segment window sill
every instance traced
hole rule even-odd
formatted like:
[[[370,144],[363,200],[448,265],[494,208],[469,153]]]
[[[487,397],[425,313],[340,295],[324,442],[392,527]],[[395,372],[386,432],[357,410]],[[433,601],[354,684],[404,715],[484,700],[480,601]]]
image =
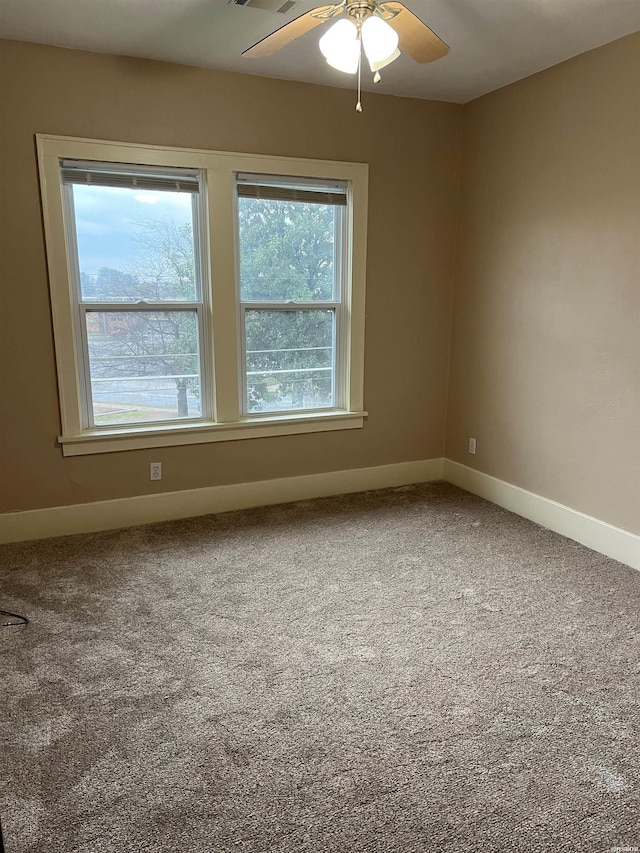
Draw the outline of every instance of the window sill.
[[[367,412],[339,412],[333,411],[325,413],[300,414],[253,417],[233,423],[203,422],[152,426],[89,430],[77,435],[62,436],[58,440],[65,456],[87,455],[141,449],[206,443],[337,430],[362,428]]]

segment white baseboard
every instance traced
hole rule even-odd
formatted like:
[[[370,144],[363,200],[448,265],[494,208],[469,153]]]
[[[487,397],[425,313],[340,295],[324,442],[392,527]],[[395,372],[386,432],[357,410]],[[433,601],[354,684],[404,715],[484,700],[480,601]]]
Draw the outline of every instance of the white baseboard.
[[[336,471],[327,473],[147,495],[84,504],[47,508],[0,515],[0,543],[20,541],[112,529],[253,507],[443,479],[631,567],[640,569],[640,536],[579,512],[556,502],[451,460],[438,458],[373,467]]]
[[[640,570],[640,536],[587,515],[556,502],[451,460],[444,459],[444,477],[447,481],[556,532],[568,537],[600,553]]]
[[[127,527],[156,522],[313,498],[443,479],[444,459],[432,459],[263,481],[161,493],[83,504],[39,509],[0,515],[0,543],[28,540]]]

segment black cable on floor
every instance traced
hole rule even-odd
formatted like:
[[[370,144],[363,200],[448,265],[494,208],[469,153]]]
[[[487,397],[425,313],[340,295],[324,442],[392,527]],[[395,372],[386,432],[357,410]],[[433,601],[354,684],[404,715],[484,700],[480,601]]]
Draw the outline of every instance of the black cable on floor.
[[[0,824],[0,853],[5,853],[5,850],[3,841],[2,826],[1,821]]]
[[[20,626],[28,624],[28,620],[26,617],[7,611],[0,609],[0,616],[7,618],[8,617],[14,620],[19,620],[17,621],[3,621],[1,626]],[[1,831],[1,825],[0,828],[0,853],[3,853]]]

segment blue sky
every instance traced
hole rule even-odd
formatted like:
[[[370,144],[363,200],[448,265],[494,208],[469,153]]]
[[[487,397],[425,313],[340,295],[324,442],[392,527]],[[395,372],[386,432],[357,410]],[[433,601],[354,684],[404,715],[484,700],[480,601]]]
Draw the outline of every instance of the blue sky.
[[[74,189],[74,200],[80,271],[84,273],[96,273],[102,267],[109,267],[126,271],[135,262],[137,249],[135,238],[142,230],[140,223],[145,220],[160,220],[169,218],[180,224],[191,222],[192,216],[191,194],[185,193],[129,189],[75,184]]]

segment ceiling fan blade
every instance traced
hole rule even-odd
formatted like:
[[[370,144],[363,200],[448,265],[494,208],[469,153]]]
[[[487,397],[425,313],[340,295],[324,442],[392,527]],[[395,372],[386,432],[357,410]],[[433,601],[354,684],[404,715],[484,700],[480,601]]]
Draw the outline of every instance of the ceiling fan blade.
[[[409,54],[416,62],[425,63],[439,59],[446,55],[450,49],[432,30],[400,2],[384,2],[381,8],[395,14],[386,21],[395,29],[399,36],[399,45],[401,50]]]
[[[330,11],[335,9],[335,14],[343,10],[343,3],[332,5],[315,8],[284,25],[243,52],[241,55],[252,58],[257,58],[269,56],[317,26],[324,23],[334,16]]]

